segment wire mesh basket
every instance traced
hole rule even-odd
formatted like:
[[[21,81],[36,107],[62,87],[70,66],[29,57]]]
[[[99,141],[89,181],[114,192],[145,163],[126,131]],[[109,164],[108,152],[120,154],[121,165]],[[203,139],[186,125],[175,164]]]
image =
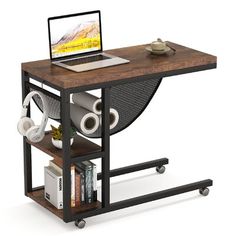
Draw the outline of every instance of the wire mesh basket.
[[[135,82],[126,84],[119,85],[111,87],[110,94],[110,107],[116,109],[119,114],[119,119],[118,124],[114,128],[110,130],[110,136],[121,131],[128,127],[131,124],[140,116],[147,106],[151,100],[155,93],[161,81],[161,78],[152,79],[139,82]],[[52,97],[45,95],[47,97],[49,108],[49,118],[60,122],[60,102]],[[85,136],[91,138],[101,138],[101,127],[99,127],[93,134],[87,134],[81,133]],[[35,96],[33,99],[37,106],[42,112],[42,103],[39,97]],[[80,133],[82,132],[78,130]]]

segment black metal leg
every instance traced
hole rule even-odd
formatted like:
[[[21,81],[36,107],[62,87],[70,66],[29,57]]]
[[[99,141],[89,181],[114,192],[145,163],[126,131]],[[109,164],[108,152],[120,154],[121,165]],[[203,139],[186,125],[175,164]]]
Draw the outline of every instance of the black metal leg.
[[[90,154],[80,157],[72,161],[70,153],[71,152],[70,143],[70,129],[71,125],[70,116],[70,89],[63,89],[61,92],[61,98],[57,98],[61,100],[61,120],[63,136],[63,150],[62,148],[63,156],[63,220],[67,222],[101,214],[108,212],[117,210],[152,201],[172,196],[199,189],[202,195],[206,196],[207,192],[204,193],[207,187],[212,185],[213,181],[209,179],[180,186],[144,195],[113,203],[110,203],[110,177],[117,176],[154,167],[160,167],[168,163],[168,159],[164,158],[137,164],[115,169],[110,171],[110,116],[109,112],[110,108],[110,88],[102,88],[102,149],[101,153]],[[102,180],[102,207],[92,208],[88,210],[72,214],[71,209],[71,165],[76,160],[84,160],[98,158],[101,154],[102,166],[102,172],[98,174],[97,178]],[[44,188],[42,186],[32,189],[32,174],[31,151],[31,146],[26,141],[25,137],[23,141],[24,147],[24,167],[25,189],[25,194]],[[29,75],[22,70],[22,98],[23,100],[29,91],[29,86],[26,85],[29,81]],[[28,116],[30,116],[30,108],[28,111]]]
[[[118,210],[129,207],[149,202],[176,195],[200,189],[203,189],[209,186],[212,186],[213,182],[210,178],[205,180],[196,182],[176,187],[156,192],[136,197],[121,201],[110,204],[110,206],[106,208],[102,208],[92,209],[88,211],[73,216],[73,219],[77,219],[79,215],[80,218],[84,218],[93,216],[106,213],[107,212]]]
[[[32,192],[32,162],[31,149],[31,145],[26,141],[26,137],[23,137],[23,144],[24,162],[24,178],[25,194],[27,197],[27,193]],[[29,89],[26,85],[29,80],[29,78],[28,74],[24,71],[22,69],[22,102],[23,102],[25,97],[26,97],[29,92]],[[30,105],[27,112],[27,116],[31,117],[30,116]]]
[[[110,118],[109,112],[110,108],[110,88],[102,88],[102,152],[103,150],[104,154],[102,157],[102,207],[105,207],[103,208],[109,207],[110,203],[110,179],[109,175],[110,167]]]
[[[172,188],[161,191],[156,192],[137,197],[133,198],[132,198],[111,204],[112,211],[113,210],[118,210],[124,208],[130,207],[136,205],[141,204],[152,201],[180,194],[208,187],[208,186],[212,186],[213,182],[212,180],[208,179],[205,180],[188,184]]]
[[[139,171],[150,168],[156,167],[160,167],[166,164],[168,164],[168,159],[166,158],[161,158],[163,159],[159,159],[146,162],[137,164],[124,167],[123,167],[116,169],[110,171],[109,174],[110,177],[114,177],[117,176],[134,172]],[[97,178],[99,180],[101,179],[102,175],[101,173],[98,173]]]
[[[66,222],[69,222],[71,218],[71,173],[70,168],[71,170],[70,149],[70,93],[66,90],[62,90],[61,93],[61,121],[62,129],[63,137],[62,135],[63,146],[63,150],[62,148],[63,154],[63,214],[64,218],[62,219]]]

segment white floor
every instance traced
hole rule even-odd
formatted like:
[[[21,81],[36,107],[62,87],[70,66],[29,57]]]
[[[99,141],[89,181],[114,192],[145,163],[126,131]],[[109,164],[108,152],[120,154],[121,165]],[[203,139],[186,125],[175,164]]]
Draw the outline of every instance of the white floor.
[[[141,235],[147,232],[169,235],[174,233],[178,234],[186,235],[190,232],[194,235],[204,234],[211,231],[211,227],[217,228],[217,233],[229,235],[232,229],[230,225],[234,223],[234,219],[229,216],[230,211],[232,214],[236,208],[230,203],[233,196],[226,190],[219,188],[219,182],[210,188],[210,194],[206,197],[199,195],[198,191],[191,192],[129,208],[86,219],[86,227],[81,231],[74,226],[73,222],[67,224],[40,206],[29,199],[24,197],[24,203],[9,207],[4,207],[1,211],[1,231],[8,232],[9,235],[17,235],[18,232],[37,235],[50,235],[55,234],[62,235],[68,233],[82,233],[86,235],[93,233],[100,234],[100,233],[118,235],[129,232],[130,234],[134,230],[136,235]],[[191,178],[181,177],[175,174],[171,165],[167,165],[166,173],[161,175],[156,173],[154,168],[139,173],[126,175],[127,180],[120,180],[118,176],[112,180],[111,189],[111,201],[113,202],[164,189],[201,180],[200,178]]]
[[[1,105],[0,128],[1,159],[0,166],[0,235],[44,235],[113,235],[136,235],[198,236],[207,235],[236,235],[235,219],[236,205],[236,147],[236,91],[235,54],[235,1],[190,1],[184,0],[176,1],[164,0],[130,1],[124,0],[116,1],[98,0],[82,1],[72,0],[42,1],[22,0],[20,1],[5,1],[1,5],[0,21],[1,25],[1,84],[0,99]],[[153,99],[142,116],[124,131],[111,138],[111,169],[163,157],[171,158],[165,174],[159,176],[154,169],[113,179],[111,186],[111,200],[116,201],[169,187],[209,178],[214,179],[214,186],[210,188],[210,195],[202,198],[197,191],[86,219],[87,224],[85,229],[79,230],[71,223],[67,224],[24,196],[22,145],[22,139],[15,129],[20,116],[21,106],[21,92],[20,67],[22,62],[49,58],[48,45],[47,17],[85,11],[98,9],[102,10],[103,41],[105,50],[109,49],[149,43],[158,37],[218,56],[218,69],[165,78]],[[46,155],[34,150],[33,161],[33,181],[35,186],[43,184],[43,168],[48,162]],[[33,112],[34,123],[39,124],[41,117],[41,113]]]

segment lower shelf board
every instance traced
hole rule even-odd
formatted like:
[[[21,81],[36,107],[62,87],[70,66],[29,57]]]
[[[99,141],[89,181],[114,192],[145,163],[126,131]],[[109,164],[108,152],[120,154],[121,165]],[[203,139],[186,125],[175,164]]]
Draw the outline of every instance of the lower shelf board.
[[[54,214],[62,219],[63,219],[63,209],[58,209],[48,202],[44,197],[44,189],[40,189],[27,194],[28,198],[29,197],[40,205],[47,209]],[[98,201],[90,204],[86,204],[82,205],[79,207],[75,207],[71,208],[72,212],[72,214],[78,214],[81,212],[83,212],[94,209],[101,208],[101,203]]]

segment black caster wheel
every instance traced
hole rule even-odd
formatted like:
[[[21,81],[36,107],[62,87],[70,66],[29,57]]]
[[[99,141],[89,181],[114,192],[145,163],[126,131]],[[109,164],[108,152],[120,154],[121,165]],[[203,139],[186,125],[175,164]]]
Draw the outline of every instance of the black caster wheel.
[[[208,189],[210,188],[201,188],[203,189],[199,189],[199,193],[204,196],[207,196],[208,195],[210,190]]]
[[[85,220],[81,219],[77,219],[75,222],[75,225],[79,228],[81,229],[85,227],[86,223]]]
[[[161,167],[156,167],[156,171],[161,174],[163,174],[164,173],[166,169],[165,166],[159,166]]]

